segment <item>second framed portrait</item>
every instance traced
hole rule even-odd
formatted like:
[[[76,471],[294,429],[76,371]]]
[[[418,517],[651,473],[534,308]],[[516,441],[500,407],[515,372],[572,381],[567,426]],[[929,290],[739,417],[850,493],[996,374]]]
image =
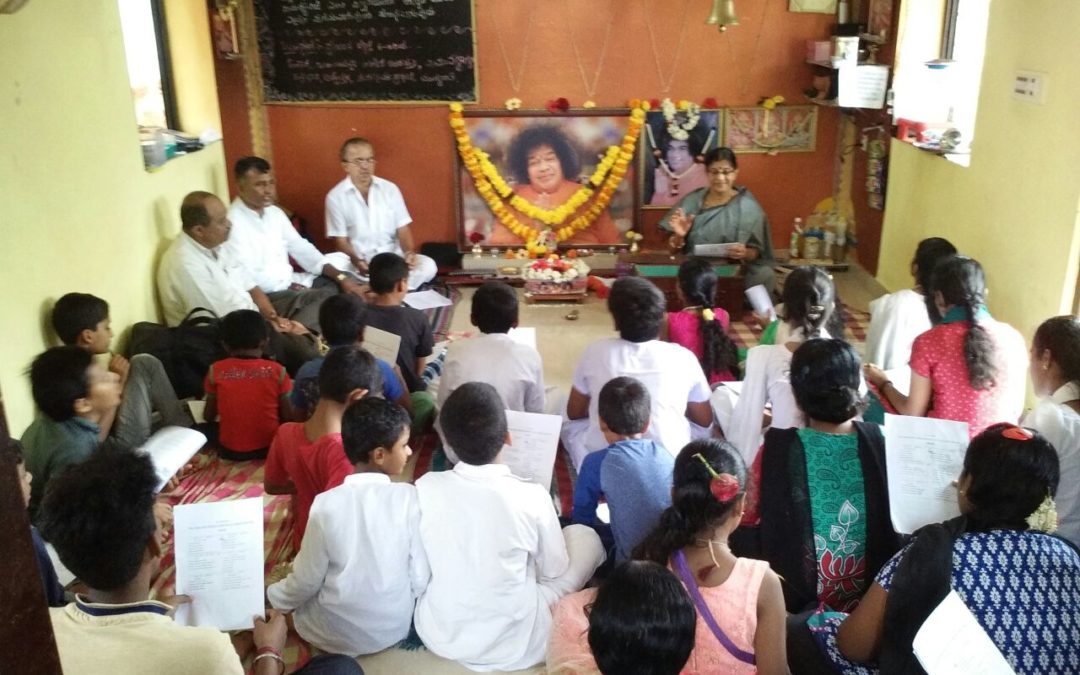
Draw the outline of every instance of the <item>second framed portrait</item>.
[[[703,158],[708,151],[718,147],[722,129],[723,110],[702,110],[694,116],[683,110],[668,116],[661,109],[647,113],[645,132],[641,141],[642,154],[641,169],[641,207],[646,208],[670,208],[691,191],[708,186]]]

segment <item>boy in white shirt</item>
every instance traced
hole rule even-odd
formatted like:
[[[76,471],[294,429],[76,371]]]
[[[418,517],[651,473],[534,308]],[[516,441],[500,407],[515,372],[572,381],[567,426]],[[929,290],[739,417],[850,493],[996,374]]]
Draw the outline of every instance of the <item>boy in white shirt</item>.
[[[448,398],[442,410],[443,432],[461,460],[452,471],[428,473],[416,482],[421,511],[420,534],[431,568],[431,581],[417,603],[414,626],[429,650],[477,671],[512,671],[531,667],[543,661],[551,627],[551,607],[564,595],[582,588],[605,558],[603,547],[594,530],[574,524],[562,531],[546,489],[512,475],[508,467],[497,462],[504,443],[510,442],[503,402],[491,384],[472,382],[460,386]]]
[[[400,642],[408,635],[416,598],[427,585],[430,573],[418,533],[420,514],[414,485],[390,481],[403,470],[409,456],[410,417],[402,407],[380,398],[367,397],[347,408],[342,420],[342,436],[345,452],[357,471],[341,485],[315,497],[302,544],[289,577],[268,587],[267,595],[273,607],[285,612],[294,611],[294,626],[302,638],[323,651],[353,656],[378,652]]]
[[[662,292],[648,280],[640,277],[623,277],[614,282],[608,300],[608,307],[620,337],[599,340],[589,345],[582,354],[575,369],[562,432],[562,440],[578,472],[587,454],[608,446],[599,425],[598,400],[600,390],[611,379],[621,376],[633,377],[645,385],[651,398],[650,425],[645,435],[675,455],[693,438],[707,436],[714,420],[710,402],[710,388],[697,358],[685,347],[658,339],[665,317],[666,304]]]
[[[508,332],[518,324],[518,299],[514,289],[503,282],[487,282],[479,288],[473,296],[471,308],[471,321],[483,334],[453,343],[448,347],[438,392],[438,408],[442,407],[451,393],[464,382],[488,382],[495,388],[507,409],[522,412],[543,413],[545,409],[545,392],[541,357],[535,348],[515,341],[509,337]],[[444,450],[453,464],[459,460],[447,442],[438,419],[435,426],[441,438]]]

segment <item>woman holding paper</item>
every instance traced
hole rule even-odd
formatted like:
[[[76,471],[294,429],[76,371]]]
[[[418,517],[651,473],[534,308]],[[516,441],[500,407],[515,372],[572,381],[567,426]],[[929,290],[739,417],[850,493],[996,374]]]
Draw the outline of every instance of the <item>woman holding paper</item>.
[[[1013,327],[992,318],[985,305],[986,283],[982,266],[972,258],[956,255],[937,263],[931,278],[931,296],[941,318],[935,327],[917,337],[912,347],[910,391],[906,396],[899,391],[881,368],[870,363],[865,366],[866,380],[877,388],[883,402],[900,414],[954,420],[968,423],[971,437],[993,422],[1018,421],[1023,408],[1028,357],[1023,338]]]
[[[770,227],[763,209],[747,188],[735,184],[739,172],[735,153],[730,148],[722,147],[709,151],[704,159],[709,184],[686,195],[659,223],[659,227],[670,234],[668,243],[672,251],[692,253],[695,245],[702,244],[732,244],[727,251],[728,258],[745,264],[744,275],[746,288],[761,284],[771,291],[774,287],[773,256]]]
[[[1054,497],[1059,481],[1059,463],[1053,446],[1040,433],[1005,423],[992,425],[973,439],[969,445],[956,489],[961,517],[919,529],[912,544],[893,557],[881,570],[858,608],[848,616],[833,614],[812,630],[823,652],[840,673],[909,672],[917,663],[912,644],[921,626],[950,591],[954,591],[1018,675],[1076,672],[1080,653],[1080,555],[1067,541],[1049,535],[1056,522]],[[955,654],[962,653],[960,642],[950,646]]]
[[[857,606],[878,571],[902,545],[891,524],[885,469],[884,437],[878,425],[856,421],[864,406],[859,357],[851,346],[840,339],[809,339],[796,350],[791,361],[791,385],[795,400],[808,422],[804,429],[770,429],[765,436],[765,443],[752,467],[744,525],[757,525],[759,551],[736,548],[738,552],[768,561],[775,572],[783,578],[786,609],[794,615],[787,620],[789,663],[806,662],[806,652],[816,659],[818,650],[806,627],[823,609],[849,611]]]

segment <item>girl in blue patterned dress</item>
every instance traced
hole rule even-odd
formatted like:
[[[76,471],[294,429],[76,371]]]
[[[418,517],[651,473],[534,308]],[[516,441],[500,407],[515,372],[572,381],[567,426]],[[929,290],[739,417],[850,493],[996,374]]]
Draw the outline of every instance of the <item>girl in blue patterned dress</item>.
[[[838,613],[820,615],[811,630],[838,673],[911,672],[922,672],[912,653],[912,639],[926,618],[950,590],[955,590],[1018,675],[1045,675],[1080,672],[1080,555],[1068,541],[1048,534],[1056,525],[1052,495],[1056,492],[1059,475],[1058,459],[1053,447],[1041,434],[1009,424],[995,424],[970,442],[957,486],[961,517],[942,524],[926,526],[917,532],[914,541],[884,565],[860,605],[849,615]]]

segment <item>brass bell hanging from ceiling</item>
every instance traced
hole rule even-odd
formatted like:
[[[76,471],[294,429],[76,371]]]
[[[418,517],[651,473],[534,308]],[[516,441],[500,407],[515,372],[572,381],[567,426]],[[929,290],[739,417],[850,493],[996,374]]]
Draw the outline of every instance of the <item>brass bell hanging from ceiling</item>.
[[[721,32],[725,30],[727,26],[734,26],[739,24],[739,20],[736,14],[734,4],[734,0],[713,0],[712,10],[706,21],[707,25],[717,25]]]

